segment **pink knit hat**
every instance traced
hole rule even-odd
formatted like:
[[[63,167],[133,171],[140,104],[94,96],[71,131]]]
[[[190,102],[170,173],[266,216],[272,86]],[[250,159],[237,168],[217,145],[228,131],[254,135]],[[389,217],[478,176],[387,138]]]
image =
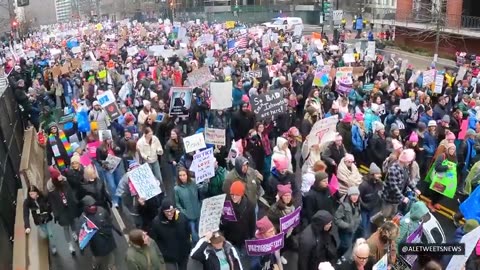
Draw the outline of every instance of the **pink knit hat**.
[[[355,120],[359,122],[364,120],[364,114],[360,112],[359,113],[355,113]]]
[[[342,122],[349,123],[351,123],[353,119],[352,115],[349,113],[347,113],[342,120]]]
[[[290,182],[289,184],[285,185],[277,185],[277,193],[280,198],[286,194],[292,194],[292,190]]]
[[[393,148],[395,151],[400,150],[404,147],[403,146],[401,142],[395,139],[392,140]]]
[[[289,166],[289,162],[288,158],[284,156],[282,156],[274,158],[273,163],[274,161],[274,166],[278,171],[282,171],[287,170]]]
[[[355,162],[353,161],[355,160],[353,155],[351,154],[346,154],[344,158],[345,158],[345,161]]]
[[[339,110],[339,106],[337,102],[333,102],[331,109],[335,110]]]
[[[264,217],[257,221],[256,224],[257,229],[256,236],[258,238],[262,238],[263,233],[264,234],[274,227],[272,223],[268,218],[269,217],[265,216]]]
[[[415,153],[413,149],[407,149],[403,150],[399,157],[399,161],[404,163],[408,163],[412,162],[415,158]]]
[[[456,138],[456,137],[453,132],[448,132],[446,136],[446,139],[449,140],[455,140]]]
[[[412,142],[418,142],[419,139],[417,134],[415,133],[417,132],[412,132],[409,138],[409,141]]]

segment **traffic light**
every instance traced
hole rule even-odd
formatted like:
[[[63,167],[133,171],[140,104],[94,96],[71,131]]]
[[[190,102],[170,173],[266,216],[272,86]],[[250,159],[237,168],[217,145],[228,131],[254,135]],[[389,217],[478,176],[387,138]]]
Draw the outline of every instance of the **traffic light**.
[[[322,11],[325,15],[325,17],[329,17],[331,14],[331,3],[330,1],[332,0],[323,0],[322,3]]]
[[[17,0],[17,7],[21,7],[28,6],[29,4],[29,0]]]

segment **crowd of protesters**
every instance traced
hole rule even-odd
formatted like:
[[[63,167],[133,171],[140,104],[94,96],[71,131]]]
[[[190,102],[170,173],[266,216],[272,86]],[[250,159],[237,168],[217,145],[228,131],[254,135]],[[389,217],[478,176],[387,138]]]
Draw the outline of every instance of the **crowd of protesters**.
[[[72,256],[78,251],[78,218],[88,218],[99,229],[88,243],[93,257],[93,269],[115,269],[116,234],[123,235],[112,218],[112,209],[119,209],[131,216],[136,228],[128,233],[129,245],[125,258],[128,270],[167,269],[201,269],[210,270],[241,269],[370,269],[387,254],[388,264],[393,267],[405,259],[396,250],[430,215],[441,208],[439,201],[449,194],[435,186],[456,171],[454,196],[463,201],[473,194],[480,178],[476,164],[480,147],[480,102],[477,89],[477,78],[480,70],[474,61],[458,69],[436,70],[434,66],[414,67],[389,56],[371,55],[324,36],[317,39],[282,32],[276,33],[257,27],[197,22],[172,23],[160,19],[159,23],[113,22],[57,25],[31,35],[4,48],[5,71],[26,120],[38,129],[39,142],[45,149],[51,178],[45,188],[29,186],[24,208],[26,234],[31,232],[30,217],[48,239],[52,256],[58,253],[53,226],[62,226]],[[191,168],[195,152],[187,152],[183,138],[205,132],[206,127],[225,130],[225,145],[206,145],[214,150],[214,176],[199,184]],[[223,194],[230,201],[237,221],[222,218],[218,230],[199,235],[202,201]],[[261,257],[248,255],[245,240],[268,239],[281,232],[280,219],[300,208],[301,223],[285,234],[284,247]],[[147,200],[139,196],[127,173],[147,163],[163,192]],[[260,119],[252,110],[252,100],[270,93],[281,93],[287,109],[266,119]],[[210,91],[209,82],[231,82],[232,107],[220,110],[210,109],[215,96]],[[347,86],[330,71],[323,86],[317,83],[319,70],[327,66],[332,70],[350,67],[362,70],[350,76]],[[441,257],[419,256],[413,269],[445,269],[447,263]],[[318,134],[317,125],[328,118],[338,120],[330,136]],[[206,67],[211,78],[201,85],[192,85],[191,73]],[[114,93],[117,116],[97,98],[108,91]],[[171,95],[177,87],[191,88],[191,105]],[[476,228],[479,221],[469,219],[458,228],[459,238]],[[479,248],[469,254],[465,269],[478,269]],[[426,79],[433,72],[444,75],[442,81]],[[116,167],[111,168],[110,155],[122,159]],[[171,114],[172,105],[181,107],[182,115]],[[291,252],[299,254],[298,263],[287,259]],[[422,193],[431,199],[427,204],[416,198]],[[355,56],[352,63],[342,56],[351,52]],[[153,54],[150,47],[159,45],[162,49]],[[213,41],[202,38],[206,34],[213,36]],[[454,218],[458,221],[463,218],[460,212]],[[69,115],[74,115],[69,120],[59,121]]]

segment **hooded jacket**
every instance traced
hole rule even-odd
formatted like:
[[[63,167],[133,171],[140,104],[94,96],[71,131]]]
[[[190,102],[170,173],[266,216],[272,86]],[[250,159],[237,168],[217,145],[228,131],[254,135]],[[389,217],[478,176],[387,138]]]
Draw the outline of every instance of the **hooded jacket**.
[[[149,233],[150,237],[156,242],[167,263],[173,263],[181,261],[188,258],[191,246],[191,232],[189,224],[184,214],[178,211],[175,214],[172,220],[168,220],[162,211],[160,211],[157,217],[154,218],[151,229]]]
[[[245,186],[245,195],[251,203],[256,204],[257,202],[259,191],[260,186],[260,182],[255,174],[254,170],[249,167],[246,173],[242,173],[242,166],[246,163],[248,163],[248,160],[244,156],[240,156],[235,159],[235,165],[234,169],[230,171],[227,175],[223,184],[223,191],[226,195],[230,193],[230,187],[232,183],[239,180],[243,182]]]
[[[310,190],[305,196],[304,199],[302,212],[303,218],[303,224],[309,224],[313,216],[320,210],[324,210],[328,212],[333,215],[337,206],[336,199],[331,195],[328,187],[324,188],[319,187],[319,183],[316,179]]]
[[[410,235],[412,233],[417,229],[421,222],[423,216],[430,212],[424,202],[415,202],[412,206],[410,211],[400,220],[399,233],[397,240],[397,245],[400,243],[405,241]]]
[[[302,258],[298,260],[298,270],[308,270],[317,269],[320,262],[324,262],[327,261],[334,264],[337,258],[336,255],[337,243],[331,231],[325,231],[324,226],[333,221],[333,216],[325,210],[320,210],[313,216],[311,224],[306,227],[299,237],[299,249],[298,253],[302,254]]]
[[[295,177],[295,176],[292,172],[288,171],[284,174],[282,174],[274,167],[267,182],[268,187],[265,191],[264,197],[271,205],[276,202],[277,189],[277,185],[286,185],[290,184],[292,191],[292,202],[295,198],[299,198],[299,194],[300,194]]]
[[[287,146],[287,148],[284,152],[281,148],[285,143],[288,143],[288,140],[282,137],[278,137],[276,145],[273,150],[271,166],[270,170],[274,168],[274,162],[272,161],[281,157],[286,157],[289,161],[288,170],[292,172],[293,172],[292,159],[292,155],[290,150]]]

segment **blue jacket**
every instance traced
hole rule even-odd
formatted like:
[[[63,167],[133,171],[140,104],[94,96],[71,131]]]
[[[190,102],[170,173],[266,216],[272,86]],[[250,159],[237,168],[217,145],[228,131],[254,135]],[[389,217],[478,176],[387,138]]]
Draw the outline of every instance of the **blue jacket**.
[[[242,102],[242,97],[244,93],[243,90],[238,88],[234,87],[232,93],[232,103],[234,107],[236,106],[240,106]]]
[[[464,229],[463,225],[462,227],[458,227],[455,231],[455,236],[453,242],[456,243],[460,243],[461,238],[465,235]]]
[[[358,152],[365,150],[365,142],[360,133],[360,128],[356,125],[352,125],[352,142],[354,150]]]
[[[376,121],[381,121],[380,117],[372,112],[371,109],[367,109],[365,113],[365,117],[364,121],[366,130],[368,133],[372,133],[373,129],[373,123]]]
[[[424,123],[425,123],[426,126],[428,126],[428,122],[435,119],[432,119],[434,118],[425,113],[422,113],[419,120],[420,121]]]
[[[468,129],[472,129],[474,130],[476,129],[476,125],[478,121],[477,122],[476,115],[476,111],[472,109],[467,112],[469,113],[468,120]]]
[[[430,133],[426,132],[424,138],[424,146],[425,152],[427,157],[433,157],[434,154],[438,145],[437,144],[436,138],[433,137]]]

